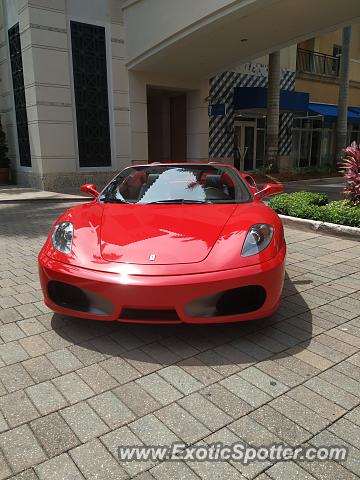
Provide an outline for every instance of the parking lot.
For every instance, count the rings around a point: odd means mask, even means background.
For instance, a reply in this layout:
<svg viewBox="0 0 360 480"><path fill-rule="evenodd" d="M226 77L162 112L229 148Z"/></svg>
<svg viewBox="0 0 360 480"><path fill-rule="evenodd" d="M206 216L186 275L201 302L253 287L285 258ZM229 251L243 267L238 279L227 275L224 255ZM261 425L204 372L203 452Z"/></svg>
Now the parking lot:
<svg viewBox="0 0 360 480"><path fill-rule="evenodd" d="M44 480L179 479L319 479L354 480L360 477L360 248L359 242L286 229L288 249L286 278L282 304L277 314L261 321L233 325L193 326L186 325L156 326L85 321L53 314L44 306L37 273L37 255L54 220L69 204L38 201L0 205L0 460L0 479ZM345 446L350 450L345 462L254 462L248 465L233 461L195 462L118 462L117 447L125 445L167 445L180 440L189 445L243 442L255 446L277 444L319 446Z"/></svg>

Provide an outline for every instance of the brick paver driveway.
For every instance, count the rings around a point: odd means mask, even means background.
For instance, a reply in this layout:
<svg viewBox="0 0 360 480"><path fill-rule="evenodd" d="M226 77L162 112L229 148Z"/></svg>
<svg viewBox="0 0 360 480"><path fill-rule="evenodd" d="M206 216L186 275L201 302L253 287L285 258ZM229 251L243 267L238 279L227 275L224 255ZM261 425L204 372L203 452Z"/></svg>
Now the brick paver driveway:
<svg viewBox="0 0 360 480"><path fill-rule="evenodd" d="M0 448L0 478L55 480L101 479L217 479L355 479L360 477L360 243L287 229L288 257L286 284L282 306L274 317L263 321L236 325L194 327L184 326L143 326L99 323L60 317L51 313L44 307L38 282L36 256L52 222L67 205L38 203L0 205ZM349 449L349 458L343 462L302 462L255 463L245 466L238 462L161 462L117 462L117 446L134 444L169 444L180 439L188 444L243 441L253 445L265 445L284 442L291 445L346 445Z"/></svg>

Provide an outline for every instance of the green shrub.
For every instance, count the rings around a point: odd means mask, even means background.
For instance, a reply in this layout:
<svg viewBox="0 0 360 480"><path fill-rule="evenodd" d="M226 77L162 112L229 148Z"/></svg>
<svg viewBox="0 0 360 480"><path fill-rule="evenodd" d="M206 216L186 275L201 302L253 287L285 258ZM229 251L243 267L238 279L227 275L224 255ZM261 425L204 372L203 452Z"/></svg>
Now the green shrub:
<svg viewBox="0 0 360 480"><path fill-rule="evenodd" d="M328 202L327 194L310 192L297 192L293 193L284 193L271 198L269 202L269 206L274 209L277 213L290 216L350 226L360 227L360 206L352 203L347 200Z"/></svg>

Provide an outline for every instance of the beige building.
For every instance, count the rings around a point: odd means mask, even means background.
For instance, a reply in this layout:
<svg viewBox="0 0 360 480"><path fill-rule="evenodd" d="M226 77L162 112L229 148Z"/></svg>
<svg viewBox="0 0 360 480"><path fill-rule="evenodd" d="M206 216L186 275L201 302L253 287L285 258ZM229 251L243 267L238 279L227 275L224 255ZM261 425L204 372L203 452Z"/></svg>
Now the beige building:
<svg viewBox="0 0 360 480"><path fill-rule="evenodd" d="M278 49L282 51L282 89L286 92L309 92L306 82L314 83L313 78L300 78L296 73L296 44L314 37L317 32L328 32L344 25L360 21L360 6L358 0L323 0L280 0L71 0L0 0L0 114L7 137L13 174L17 183L46 189L59 190L75 187L86 181L94 181L101 185L118 170L131 163L154 161L206 161L210 158L232 162L235 142L241 155L241 167L249 171L262 166L265 152L266 109L260 101L267 85L267 54ZM295 113L286 101L281 113L280 136L280 155L285 158L292 158L292 126ZM251 90L255 103L250 106L246 100ZM355 77L359 64L355 62L352 67Z"/></svg>
<svg viewBox="0 0 360 480"><path fill-rule="evenodd" d="M335 144L337 109L339 90L339 82L340 60L342 49L342 30L335 30L324 35L298 43L297 57L296 89L308 92L310 97L309 111L306 116L299 115L295 118L293 126L293 137L292 154L295 164L302 167L307 166L324 166L332 163ZM348 126L348 143L355 141L360 143L360 24L355 24L352 28L350 55L350 74L349 97Z"/></svg>

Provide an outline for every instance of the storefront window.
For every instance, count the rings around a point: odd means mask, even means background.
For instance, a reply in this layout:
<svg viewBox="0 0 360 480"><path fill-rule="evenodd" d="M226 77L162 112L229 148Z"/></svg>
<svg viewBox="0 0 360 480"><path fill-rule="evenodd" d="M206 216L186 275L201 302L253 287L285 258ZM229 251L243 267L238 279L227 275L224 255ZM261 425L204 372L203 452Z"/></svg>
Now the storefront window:
<svg viewBox="0 0 360 480"><path fill-rule="evenodd" d="M297 118L294 120L293 137L293 146L292 155L298 167L318 167L333 164L334 142L334 133L335 123L326 122L321 118L314 118L308 117L306 118Z"/></svg>

